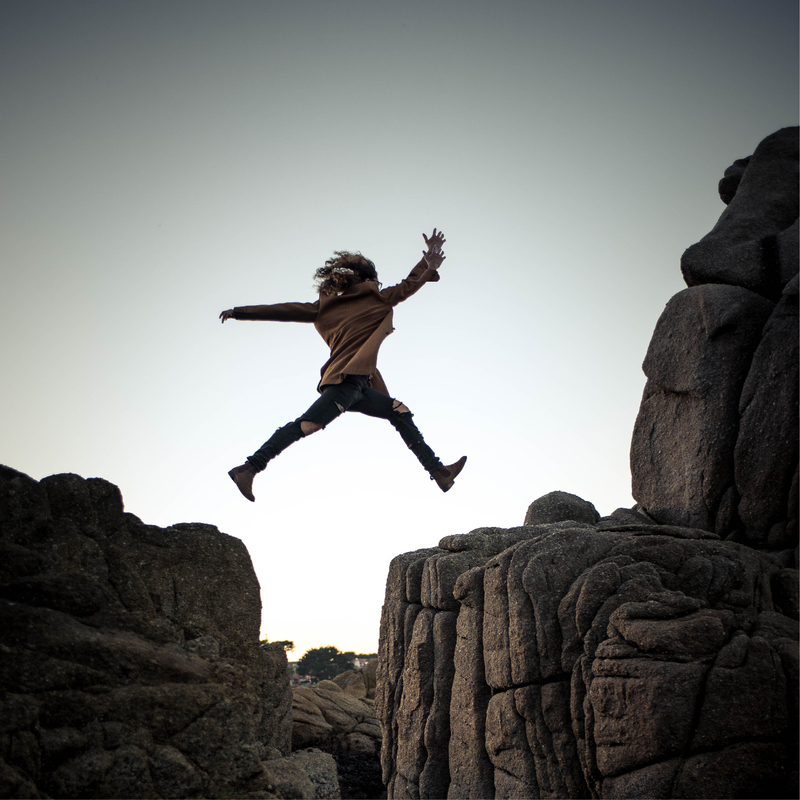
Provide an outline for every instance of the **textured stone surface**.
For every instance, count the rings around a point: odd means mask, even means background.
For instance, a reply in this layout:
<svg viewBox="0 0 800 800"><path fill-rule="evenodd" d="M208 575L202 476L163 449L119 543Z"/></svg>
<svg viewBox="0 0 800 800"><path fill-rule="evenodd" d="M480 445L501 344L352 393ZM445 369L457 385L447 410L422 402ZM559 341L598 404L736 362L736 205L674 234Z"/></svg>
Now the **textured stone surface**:
<svg viewBox="0 0 800 800"><path fill-rule="evenodd" d="M321 681L314 687L293 687L293 724L292 743L294 748L316 748L331 755L337 767L339 792L343 798L371 798L381 796L383 790L380 761L382 731L374 709L376 686L376 675L378 663L376 658L361 668L347 671L330 680Z"/></svg>
<svg viewBox="0 0 800 800"><path fill-rule="evenodd" d="M396 557L390 568L382 617L376 709L384 731L383 774L389 798L586 798L794 797L797 791L798 715L798 562L797 129L785 129L764 140L752 157L738 160L719 183L720 196L728 206L712 232L683 255L682 268L689 288L672 298L658 323L644 363L647 382L630 449L635 506L600 518L590 502L556 491L532 503L520 529L485 528L443 538L438 547Z"/></svg>
<svg viewBox="0 0 800 800"><path fill-rule="evenodd" d="M285 758L269 760L264 764L268 790L280 798L308 798L322 800L334 800L341 797L336 764L332 756L313 747L292 754Z"/></svg>
<svg viewBox="0 0 800 800"><path fill-rule="evenodd" d="M798 280L796 276L785 289L782 296L764 329L740 397L740 421L734 456L735 479L738 519L734 522L742 532L744 541L773 548L790 547L795 543L798 524L797 504L798 456L798 385L800 381L798 370Z"/></svg>
<svg viewBox="0 0 800 800"><path fill-rule="evenodd" d="M314 687L293 687L293 725L292 744L294 749L325 745L328 752L350 752L376 757L380 749L381 733L374 709L374 700L364 697L357 697L343 689L333 681L324 681Z"/></svg>
<svg viewBox="0 0 800 800"><path fill-rule="evenodd" d="M749 159L740 159L729 169L720 185L720 195L728 204L712 231L696 244L688 248L681 258L681 268L688 287L712 282L743 287L776 301L783 287L798 273L797 258L798 182L798 127L782 129L764 139Z"/></svg>
<svg viewBox="0 0 800 800"><path fill-rule="evenodd" d="M52 476L38 482L7 467L0 467L0 795L7 797L150 797L249 796L336 797L335 772L315 782L298 754L285 768L281 765L291 746L291 696L283 647L259 645L260 592L250 559L242 542L206 524L181 524L162 530L124 512L120 490L108 482L69 474ZM313 774L323 770L316 760Z"/></svg>
<svg viewBox="0 0 800 800"><path fill-rule="evenodd" d="M374 701L377 683L377 659L374 659L361 668L346 671L337 676L333 680L344 692L358 698L364 698Z"/></svg>
<svg viewBox="0 0 800 800"><path fill-rule="evenodd" d="M599 519L600 515L592 504L573 494L556 491L535 500L528 508L524 521L525 526L571 520L571 521L594 523Z"/></svg>
<svg viewBox="0 0 800 800"><path fill-rule="evenodd" d="M714 229L683 255L682 268L690 288L671 298L658 322L643 367L648 379L634 430L631 447L632 487L641 510L661 523L699 527L760 548L773 550L796 547L798 516L798 327L797 128L788 128L764 139L750 159L737 160L720 183L720 195L729 204Z"/></svg>
<svg viewBox="0 0 800 800"><path fill-rule="evenodd" d="M774 307L771 302L748 290L733 286L705 285L685 290L671 299L658 322L643 365L647 380L633 434L631 448L632 494L658 522L715 530L717 515L726 492L734 486L734 451L737 439L741 393L763 328Z"/></svg>
<svg viewBox="0 0 800 800"><path fill-rule="evenodd" d="M707 796L707 778L696 764L713 762L717 771L726 769L722 755L732 747L748 746L766 754L766 761L730 766L720 780L734 794L758 781L769 765L771 786L786 793L791 785L792 755L796 750L797 620L783 613L774 590L786 570L797 580L797 571L785 565L786 556L769 555L696 529L624 523L617 526L565 523L527 527L528 537L495 556L474 553L483 564L465 567L454 586L457 615L447 603L419 605L402 639L381 638L381 668L397 662L398 649L406 656L391 699L386 694L377 709L384 729L396 732L394 757L383 759L389 797L633 797ZM408 604L407 582L395 580L387 587L384 620L396 605ZM448 541L463 547L464 542L452 536L424 560L423 571L446 558ZM419 556L394 563L413 569ZM683 795L670 794L679 782Z"/></svg>

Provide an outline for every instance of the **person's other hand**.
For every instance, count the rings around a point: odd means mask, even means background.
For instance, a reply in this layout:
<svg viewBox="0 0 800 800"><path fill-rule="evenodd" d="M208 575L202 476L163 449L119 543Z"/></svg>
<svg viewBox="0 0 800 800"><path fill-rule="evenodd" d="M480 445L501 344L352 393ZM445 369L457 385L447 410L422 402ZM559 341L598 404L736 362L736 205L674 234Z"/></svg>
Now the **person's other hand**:
<svg viewBox="0 0 800 800"><path fill-rule="evenodd" d="M221 312L219 316L222 323L229 319L233 318L234 310L232 309Z"/></svg>
<svg viewBox="0 0 800 800"><path fill-rule="evenodd" d="M427 265L427 272L439 270L438 269L446 258L439 247L435 247L427 251L423 251L423 258Z"/></svg>

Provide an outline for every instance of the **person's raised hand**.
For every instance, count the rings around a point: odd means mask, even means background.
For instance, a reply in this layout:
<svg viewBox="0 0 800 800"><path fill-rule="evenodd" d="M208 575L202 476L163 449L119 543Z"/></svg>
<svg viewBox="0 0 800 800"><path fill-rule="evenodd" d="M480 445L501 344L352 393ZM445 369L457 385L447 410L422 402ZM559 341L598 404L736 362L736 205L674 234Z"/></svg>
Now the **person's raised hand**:
<svg viewBox="0 0 800 800"><path fill-rule="evenodd" d="M219 317L222 323L229 319L233 318L234 310L230 309L224 311L220 313Z"/></svg>
<svg viewBox="0 0 800 800"><path fill-rule="evenodd" d="M423 239L424 239L429 251L437 246L440 250L446 241L444 237L443 233L434 228L430 238L425 234L423 232Z"/></svg>
<svg viewBox="0 0 800 800"><path fill-rule="evenodd" d="M437 271L445 258L445 256L442 250L442 246L446 240L442 232L438 232L435 227L430 237L423 233L423 237L427 246L427 251L423 251L423 257L427 266L427 270L424 277L428 277L431 271Z"/></svg>

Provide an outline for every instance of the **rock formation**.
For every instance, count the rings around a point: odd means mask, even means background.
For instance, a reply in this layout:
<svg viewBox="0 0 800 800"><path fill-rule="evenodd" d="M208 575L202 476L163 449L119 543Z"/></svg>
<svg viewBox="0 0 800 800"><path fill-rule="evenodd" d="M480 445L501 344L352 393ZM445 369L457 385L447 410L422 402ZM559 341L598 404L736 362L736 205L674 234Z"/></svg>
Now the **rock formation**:
<svg viewBox="0 0 800 800"><path fill-rule="evenodd" d="M327 752L361 754L373 757L380 752L381 731L374 709L376 660L362 669L348 671L331 680L323 680L313 687L293 687L292 717L293 721L292 744L294 749L318 746L324 746Z"/></svg>
<svg viewBox="0 0 800 800"><path fill-rule="evenodd" d="M634 498L661 522L699 527L756 547L785 548L796 544L798 517L798 164L797 128L786 128L764 139L750 159L737 162L731 169L738 183L724 177L719 188L729 203L713 231L684 253L681 266L689 288L672 298L658 322L642 368L648 378L633 435L631 457Z"/></svg>
<svg viewBox="0 0 800 800"><path fill-rule="evenodd" d="M712 231L696 244L688 248L681 258L681 268L688 287L715 284L743 287L777 303L783 289L797 273L798 255L798 128L791 127L782 129L764 139L749 158L737 160L726 172L718 187L721 199L727 206Z"/></svg>
<svg viewBox="0 0 800 800"><path fill-rule="evenodd" d="M323 680L313 687L293 687L293 718L292 746L296 749L314 747L332 755L337 765L342 798L378 798L384 789L381 780L380 757L382 735L380 725L374 710L377 660L360 669L346 671L332 680Z"/></svg>
<svg viewBox="0 0 800 800"><path fill-rule="evenodd" d="M785 129L765 139L751 158L735 162L719 186L727 208L713 232L684 254L682 266L689 288L672 298L659 321L644 364L647 381L630 448L635 506L601 519L590 502L556 491L532 503L520 528L486 528L442 539L436 547L397 556L390 566L382 615L376 707L383 729L382 765L389 798L564 798L793 797L797 791L798 713L797 428L797 129Z"/></svg>
<svg viewBox="0 0 800 800"><path fill-rule="evenodd" d="M316 750L291 754L291 696L283 647L259 645L260 592L250 559L242 542L206 524L180 524L161 530L124 511L120 490L104 480L57 474L38 482L10 468L0 467L0 793L4 797L238 797L339 797L333 758Z"/></svg>

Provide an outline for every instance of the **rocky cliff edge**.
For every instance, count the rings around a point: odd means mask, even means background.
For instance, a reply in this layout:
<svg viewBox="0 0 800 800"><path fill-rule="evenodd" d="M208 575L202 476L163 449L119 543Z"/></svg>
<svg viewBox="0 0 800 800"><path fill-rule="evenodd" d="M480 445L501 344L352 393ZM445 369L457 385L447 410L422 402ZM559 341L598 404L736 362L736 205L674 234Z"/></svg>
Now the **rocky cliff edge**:
<svg viewBox="0 0 800 800"><path fill-rule="evenodd" d="M688 287L670 300L659 320L643 366L647 380L631 443L632 493L638 504L601 519L590 502L560 491L534 501L519 529L484 528L440 540L437 547L399 555L390 566L382 615L376 709L383 727L382 773L390 798L777 798L797 796L798 712L798 128L786 128L767 137L750 157L736 160L719 183L720 196L727 207L712 232L685 252L680 264Z"/></svg>
<svg viewBox="0 0 800 800"><path fill-rule="evenodd" d="M283 648L259 645L260 588L244 543L205 524L180 524L161 530L124 511L120 489L104 480L63 473L38 481L7 467L0 467L0 796L24 798L338 797L336 768L331 756L312 750L291 754L291 694Z"/></svg>

